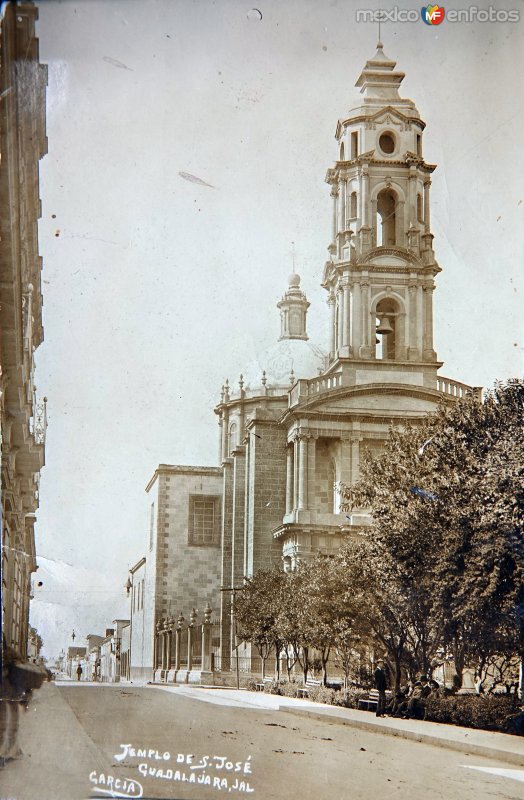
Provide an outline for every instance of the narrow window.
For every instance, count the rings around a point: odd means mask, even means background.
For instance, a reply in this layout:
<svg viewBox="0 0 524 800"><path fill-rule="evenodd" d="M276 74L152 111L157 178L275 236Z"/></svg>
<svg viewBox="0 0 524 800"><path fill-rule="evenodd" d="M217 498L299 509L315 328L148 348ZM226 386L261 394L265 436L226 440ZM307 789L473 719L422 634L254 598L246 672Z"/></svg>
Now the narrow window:
<svg viewBox="0 0 524 800"><path fill-rule="evenodd" d="M352 192L350 198L350 215L351 219L355 219L357 216L357 196L356 192Z"/></svg>
<svg viewBox="0 0 524 800"><path fill-rule="evenodd" d="M351 135L351 158L352 160L357 158L358 154L358 132L352 132Z"/></svg>
<svg viewBox="0 0 524 800"><path fill-rule="evenodd" d="M418 156L422 156L422 151L421 136L420 134L416 134L416 153Z"/></svg>
<svg viewBox="0 0 524 800"><path fill-rule="evenodd" d="M344 161L345 159L345 151L344 144L345 143L341 142L340 147L340 154L339 159L340 161Z"/></svg>
<svg viewBox="0 0 524 800"><path fill-rule="evenodd" d="M417 218L419 222L423 222L423 200L422 196L419 192L417 195Z"/></svg>

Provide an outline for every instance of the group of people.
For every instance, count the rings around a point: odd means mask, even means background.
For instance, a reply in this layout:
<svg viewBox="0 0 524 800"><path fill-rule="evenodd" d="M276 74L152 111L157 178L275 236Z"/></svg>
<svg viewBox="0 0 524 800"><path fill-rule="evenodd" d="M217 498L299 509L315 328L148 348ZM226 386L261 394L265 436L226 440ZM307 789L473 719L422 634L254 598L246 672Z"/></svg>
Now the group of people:
<svg viewBox="0 0 524 800"><path fill-rule="evenodd" d="M387 683L384 660L380 659L376 663L377 667L374 674L375 686L378 692L378 699L376 713L377 717L389 716L408 719L413 718L419 719L424 717L426 700L433 693L437 693L440 687L439 683L423 674L415 681L410 681L408 685L398 689L389 700L386 695Z"/></svg>

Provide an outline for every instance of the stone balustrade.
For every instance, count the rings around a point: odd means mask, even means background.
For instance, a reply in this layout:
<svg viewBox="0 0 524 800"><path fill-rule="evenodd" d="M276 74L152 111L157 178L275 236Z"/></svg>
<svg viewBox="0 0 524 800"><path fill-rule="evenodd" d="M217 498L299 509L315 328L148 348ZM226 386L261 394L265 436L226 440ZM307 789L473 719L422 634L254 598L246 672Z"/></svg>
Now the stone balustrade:
<svg viewBox="0 0 524 800"><path fill-rule="evenodd" d="M443 377L437 376L437 390L442 393L459 399L471 394L480 401L482 397L482 389L479 387L472 387L462 383Z"/></svg>
<svg viewBox="0 0 524 800"><path fill-rule="evenodd" d="M316 396L344 386L342 373L333 373L332 375L324 376L308 380L298 380L289 393L289 407L293 407L299 403L302 399Z"/></svg>

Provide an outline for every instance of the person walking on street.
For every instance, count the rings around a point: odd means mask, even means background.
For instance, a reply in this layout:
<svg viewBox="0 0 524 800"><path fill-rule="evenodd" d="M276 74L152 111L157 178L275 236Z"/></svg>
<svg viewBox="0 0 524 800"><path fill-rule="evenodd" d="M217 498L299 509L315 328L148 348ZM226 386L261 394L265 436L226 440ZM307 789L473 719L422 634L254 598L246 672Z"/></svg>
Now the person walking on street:
<svg viewBox="0 0 524 800"><path fill-rule="evenodd" d="M81 679L82 673L83 671L81 665L79 664L76 671L77 676L77 680L80 681Z"/></svg>
<svg viewBox="0 0 524 800"><path fill-rule="evenodd" d="M378 659L377 663L377 667L374 674L375 686L379 694L377 705L376 714L377 717L383 717L384 715L386 704L386 686L387 688L386 676L384 668L385 664L383 659Z"/></svg>

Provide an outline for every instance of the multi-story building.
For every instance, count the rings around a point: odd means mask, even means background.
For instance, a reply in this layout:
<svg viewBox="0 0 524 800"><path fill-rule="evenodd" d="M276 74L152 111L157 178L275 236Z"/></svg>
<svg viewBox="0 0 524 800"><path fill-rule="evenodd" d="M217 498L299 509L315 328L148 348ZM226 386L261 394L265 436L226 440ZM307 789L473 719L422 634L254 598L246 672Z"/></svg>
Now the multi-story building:
<svg viewBox="0 0 524 800"><path fill-rule="evenodd" d="M358 534L371 521L366 513L341 514L339 484L353 485L358 479L361 460L366 451L380 452L392 425L417 424L443 402L454 402L473 388L438 375L441 366L433 344L433 293L440 268L434 254L430 210L431 175L435 167L424 158L424 124L413 101L401 98L399 91L404 76L379 45L375 54L365 65L356 83L364 97L336 125L336 160L326 173L333 203L330 238L323 279L330 316L330 334L326 355L308 342L306 319L309 302L300 288L300 277L294 272L289 279L289 287L280 302L281 332L279 343L241 374L237 389L225 383L216 411L220 430L220 467L159 467L147 491L154 489L148 559L138 563L144 572L146 614L142 621L147 657L141 661L143 672L162 665L161 676L171 679L173 658L179 668L181 632L188 623L178 615L194 608L201 616L206 606L220 611L221 667L227 665L234 646L230 591L242 586L242 578L275 563L292 570L298 560L338 550L345 537Z"/></svg>
<svg viewBox="0 0 524 800"><path fill-rule="evenodd" d="M38 400L35 385L35 351L43 340L41 280L42 260L38 252L38 219L41 215L39 192L39 160L47 151L45 124L45 97L47 81L47 67L39 63L38 42L35 33L36 7L31 3L3 3L0 15L0 301L1 308L0 333L0 421L2 456L1 491L1 542L2 630L5 642L25 657L27 652L29 603L31 594L31 575L36 569L34 527L39 501L39 474L43 466L46 423L46 399Z"/></svg>

